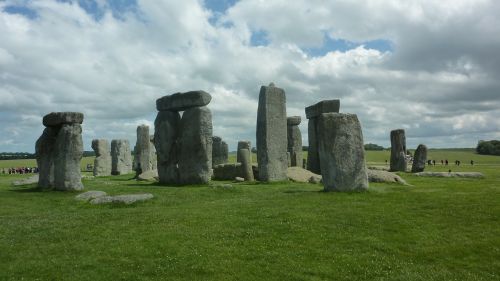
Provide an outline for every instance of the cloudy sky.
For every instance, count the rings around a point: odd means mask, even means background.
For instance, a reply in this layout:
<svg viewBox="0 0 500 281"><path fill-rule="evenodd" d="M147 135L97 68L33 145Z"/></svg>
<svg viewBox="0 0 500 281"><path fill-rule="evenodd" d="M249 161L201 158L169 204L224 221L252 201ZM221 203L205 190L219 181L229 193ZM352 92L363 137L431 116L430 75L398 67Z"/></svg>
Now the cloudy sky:
<svg viewBox="0 0 500 281"><path fill-rule="evenodd" d="M211 93L213 98L209 106L213 114L214 134L223 137L233 150L238 140L249 139L254 143L258 94L261 86L273 82L287 92L287 115L301 115L304 145L308 143L304 108L321 100L341 99L341 112L356 113L362 124L365 141L389 147L389 131L396 128L406 128L408 148L423 142L431 147L474 147L479 139L500 139L500 0L359 0L238 0L135 0L28 1L0 0L0 151L34 151L34 143L43 130L42 117L51 111L79 111L84 113L83 136L86 151L94 138L128 138L134 144L136 126L144 123L152 126L156 115L155 100L164 95L198 89Z"/></svg>

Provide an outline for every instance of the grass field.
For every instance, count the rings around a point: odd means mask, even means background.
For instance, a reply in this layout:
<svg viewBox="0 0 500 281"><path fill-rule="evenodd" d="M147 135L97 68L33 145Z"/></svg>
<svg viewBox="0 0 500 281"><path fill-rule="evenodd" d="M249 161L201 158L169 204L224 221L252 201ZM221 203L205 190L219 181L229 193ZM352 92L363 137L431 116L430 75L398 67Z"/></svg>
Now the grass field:
<svg viewBox="0 0 500 281"><path fill-rule="evenodd" d="M152 201L130 205L93 206L75 201L73 192L38 192L33 186L15 187L9 184L23 175L0 175L0 280L500 280L500 157L487 157L460 150L430 150L430 158L467 161L473 159L477 165L447 166L436 165L428 170L480 171L486 175L484 179L419 178L405 173L399 174L413 186L386 184L371 184L368 193L324 193L320 185L293 183L256 184L232 183L233 188L223 188L213 184L209 186L165 187L150 183L134 181L131 175L85 179L86 190L102 190L112 194L150 192L156 196ZM384 151L367 153L368 163L384 165L389 153Z"/></svg>

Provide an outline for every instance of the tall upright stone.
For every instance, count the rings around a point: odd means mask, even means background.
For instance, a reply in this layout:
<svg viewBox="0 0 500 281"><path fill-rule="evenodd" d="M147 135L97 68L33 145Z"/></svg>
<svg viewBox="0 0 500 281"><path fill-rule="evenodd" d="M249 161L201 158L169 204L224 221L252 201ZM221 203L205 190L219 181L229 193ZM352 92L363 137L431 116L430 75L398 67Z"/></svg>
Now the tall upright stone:
<svg viewBox="0 0 500 281"><path fill-rule="evenodd" d="M340 100L335 99L333 100L325 100L305 108L306 118L309 119L308 124L308 150L307 169L312 172L317 174L321 173L317 133L318 135L317 122L317 118L323 113L338 113L340 108Z"/></svg>
<svg viewBox="0 0 500 281"><path fill-rule="evenodd" d="M262 86L260 90L257 119L256 142L257 140L257 158L259 170L259 179L266 182L271 181L279 181L287 179L287 156L286 103L285 90L274 86L274 83L269 86Z"/></svg>
<svg viewBox="0 0 500 281"><path fill-rule="evenodd" d="M252 170L251 159L251 154L250 150L244 148L238 150L236 154L240 156L241 164L241 173L243 177L246 181L254 181L253 168Z"/></svg>
<svg viewBox="0 0 500 281"><path fill-rule="evenodd" d="M351 191L366 190L368 187L368 179L365 159L363 138L361 126L356 114L325 113L318 116L317 132L322 179L325 191Z"/></svg>
<svg viewBox="0 0 500 281"><path fill-rule="evenodd" d="M149 131L149 126L145 125L141 125L137 127L137 140L134 153L135 159L134 158L135 165L134 169L138 175L142 173L153 169L154 163L153 163L156 159L155 160L151 151L153 146L151 142Z"/></svg>
<svg viewBox="0 0 500 281"><path fill-rule="evenodd" d="M184 111L181 122L180 150L182 157L179 158L178 166L179 168L179 182L182 184L203 184L209 182L212 174L212 117L211 112L206 106L190 108Z"/></svg>
<svg viewBox="0 0 500 281"><path fill-rule="evenodd" d="M117 175L128 174L133 171L132 164L132 157L131 153L130 144L127 139L115 139L111 141L111 148L112 168L112 172L111 170L112 175Z"/></svg>
<svg viewBox="0 0 500 281"><path fill-rule="evenodd" d="M287 117L287 127L288 145L287 149L290 155L290 166L297 166L301 167L303 162L302 143L302 137L300 129L298 126L301 122L301 117L299 116Z"/></svg>
<svg viewBox="0 0 500 281"><path fill-rule="evenodd" d="M249 150L250 154L250 156L252 156L251 143L250 141L244 140L242 141L238 141L237 147L237 151L239 151L241 149L245 149ZM241 163L242 160L240 158L238 154L237 155L237 162L240 163ZM250 157L250 163L252 163L252 157Z"/></svg>
<svg viewBox="0 0 500 281"><path fill-rule="evenodd" d="M420 144L417 148L414 154L413 162L411 172L413 173L422 172L424 171L427 160L427 148L424 144Z"/></svg>
<svg viewBox="0 0 500 281"><path fill-rule="evenodd" d="M177 184L179 179L179 173L177 165L180 153L179 148L178 139L180 136L180 122L181 118L179 113L174 111L159 111L155 121L155 136L154 138L158 161L158 168L159 182L163 184Z"/></svg>
<svg viewBox="0 0 500 281"><path fill-rule="evenodd" d="M149 157L151 165L151 169L153 170L157 170L157 154L156 150L155 145L154 135L150 135L150 146L149 144L150 152L150 157Z"/></svg>
<svg viewBox="0 0 500 281"><path fill-rule="evenodd" d="M227 143L217 136L213 136L212 138L213 142L212 149L212 166L223 164L228 162L228 147Z"/></svg>
<svg viewBox="0 0 500 281"><path fill-rule="evenodd" d="M94 176L107 176L111 175L111 168L112 164L110 151L109 142L105 139L94 139L91 146L94 151L96 156L94 160L94 164L93 173Z"/></svg>
<svg viewBox="0 0 500 281"><path fill-rule="evenodd" d="M406 152L406 144L405 131L402 129L397 129L390 132L391 145L390 169L390 171L401 171L406 172L407 167L406 158L405 160Z"/></svg>
<svg viewBox="0 0 500 281"><path fill-rule="evenodd" d="M82 129L80 124L63 124L58 134L55 145L54 156L54 185L55 189L64 191L69 190L83 190L84 187L81 181L81 173L80 164L83 154L83 150Z"/></svg>
<svg viewBox="0 0 500 281"><path fill-rule="evenodd" d="M59 190L80 190L84 189L81 179L80 162L83 155L83 147L81 123L83 122L83 114L78 112L53 112L43 116L43 124L47 127L44 131L42 135L37 141L35 147L37 158L37 162L39 169L39 179L38 186L43 189L52 188Z"/></svg>

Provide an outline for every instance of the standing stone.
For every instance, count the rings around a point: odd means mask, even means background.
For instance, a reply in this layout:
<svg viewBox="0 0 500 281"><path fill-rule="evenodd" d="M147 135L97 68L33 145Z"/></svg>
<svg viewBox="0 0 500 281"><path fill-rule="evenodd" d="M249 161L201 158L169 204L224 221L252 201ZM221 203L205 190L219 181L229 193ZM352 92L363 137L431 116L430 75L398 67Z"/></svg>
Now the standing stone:
<svg viewBox="0 0 500 281"><path fill-rule="evenodd" d="M82 132L81 125L77 123L73 124L63 124L57 136L54 152L54 187L58 190L83 190L83 185L81 181L80 161L81 161L83 154L83 143L81 134Z"/></svg>
<svg viewBox="0 0 500 281"><path fill-rule="evenodd" d="M54 168L53 155L55 146L56 138L60 128L54 127L46 127L37 142L35 146L37 165L39 169L39 176L38 187L45 189L52 188L54 181Z"/></svg>
<svg viewBox="0 0 500 281"><path fill-rule="evenodd" d="M406 144L405 131L402 129L397 129L390 132L391 143L391 147L390 170L393 171L401 171L406 172L407 167L406 158L405 160L406 152Z"/></svg>
<svg viewBox="0 0 500 281"><path fill-rule="evenodd" d="M241 173L245 181L254 181L253 168L252 170L251 159L251 154L250 150L244 148L238 150L237 154L240 158L241 160Z"/></svg>
<svg viewBox="0 0 500 281"><path fill-rule="evenodd" d="M290 166L301 166L303 157L302 156L302 136L300 130L298 126L301 122L301 117L299 116L287 117L287 125L288 147L288 151L290 154Z"/></svg>
<svg viewBox="0 0 500 281"><path fill-rule="evenodd" d="M321 173L320 160L318 150L318 141L317 136L318 132L317 125L317 119L320 114L325 113L338 113L340 108L340 100L336 99L334 100L325 100L317 103L311 106L305 108L306 118L309 119L308 126L308 150L307 169L312 172L317 174Z"/></svg>
<svg viewBox="0 0 500 281"><path fill-rule="evenodd" d="M181 121L181 134L179 143L181 156L178 163L179 171L179 184L203 184L209 182L212 174L212 116L210 110L204 106L202 107L195 107L184 111Z"/></svg>
<svg viewBox="0 0 500 281"><path fill-rule="evenodd" d="M283 89L271 85L269 86L262 86L260 90L257 119L257 130L256 134L257 146L257 158L259 170L259 179L262 181L278 181L287 180L287 134L286 126L287 122L286 115L286 97Z"/></svg>
<svg viewBox="0 0 500 281"><path fill-rule="evenodd" d="M145 125L141 125L137 127L137 140L135 148L135 165L134 169L135 169L137 175L142 173L153 169L153 159L151 151L151 141L149 133L149 126Z"/></svg>
<svg viewBox="0 0 500 281"><path fill-rule="evenodd" d="M241 149L248 149L250 152L250 156L252 156L251 147L251 142L249 141L238 141L237 150L238 152ZM237 162L240 163L241 163L241 159L239 157L237 153ZM252 157L250 157L250 163L252 163Z"/></svg>
<svg viewBox="0 0 500 281"><path fill-rule="evenodd" d="M180 123L181 118L179 112L167 111L159 111L155 121L155 136L154 138L158 161L158 168L159 182L163 184L177 184L179 179L179 173L177 165L178 159L180 154L179 149L179 145L177 141L180 135Z"/></svg>
<svg viewBox="0 0 500 281"><path fill-rule="evenodd" d="M223 141L220 137L216 136L215 135L212 139L213 143L212 148L212 164L213 166L226 163L228 162L228 147L227 143Z"/></svg>
<svg viewBox="0 0 500 281"><path fill-rule="evenodd" d="M427 160L427 148L424 144L420 144L417 148L415 152L411 172L413 173L422 172L424 171Z"/></svg>
<svg viewBox="0 0 500 281"><path fill-rule="evenodd" d="M118 139L112 140L111 145L112 170L112 175L119 175L131 173L133 171L132 166L132 159L129 141L125 139Z"/></svg>
<svg viewBox="0 0 500 281"><path fill-rule="evenodd" d="M109 143L106 139L94 139L92 142L92 149L94 150L96 157L94 161L94 165L93 174L95 176L107 176L111 175L111 169L112 163L111 159Z"/></svg>
<svg viewBox="0 0 500 281"><path fill-rule="evenodd" d="M318 117L318 138L321 172L325 191L351 191L364 190L368 188L368 179L365 161L363 138L361 126L355 114L325 113Z"/></svg>
<svg viewBox="0 0 500 281"><path fill-rule="evenodd" d="M153 170L157 170L157 155L155 145L154 135L150 135L150 146L149 144L150 152L150 157L149 157L151 165L151 169Z"/></svg>

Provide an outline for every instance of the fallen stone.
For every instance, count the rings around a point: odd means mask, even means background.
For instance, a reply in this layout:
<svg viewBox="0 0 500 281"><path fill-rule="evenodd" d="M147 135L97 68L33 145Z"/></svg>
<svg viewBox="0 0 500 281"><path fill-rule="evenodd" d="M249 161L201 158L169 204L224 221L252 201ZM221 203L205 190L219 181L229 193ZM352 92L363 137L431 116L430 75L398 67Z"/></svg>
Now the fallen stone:
<svg viewBox="0 0 500 281"><path fill-rule="evenodd" d="M165 96L156 100L156 107L158 111L183 111L195 107L200 107L205 106L209 104L211 100L211 95L203 91L199 90L197 91L191 91L183 93L177 93L170 95Z"/></svg>
<svg viewBox="0 0 500 281"><path fill-rule="evenodd" d="M368 177L369 182L382 183L398 183L404 185L408 185L405 180L396 174L391 172L381 170L367 169Z"/></svg>
<svg viewBox="0 0 500 281"><path fill-rule="evenodd" d="M325 113L338 113L340 108L340 100L336 99L332 100L324 100L312 105L305 108L306 118L309 119L318 117L320 114Z"/></svg>
<svg viewBox="0 0 500 281"><path fill-rule="evenodd" d="M26 185L31 184L38 183L39 179L39 175L37 174L35 175L33 175L33 176L12 182L12 185L17 186Z"/></svg>
<svg viewBox="0 0 500 281"><path fill-rule="evenodd" d="M84 117L83 113L77 112L53 112L48 114L43 117L43 125L47 127L62 126L60 125L67 124L82 124L83 122Z"/></svg>
<svg viewBox="0 0 500 281"><path fill-rule="evenodd" d="M89 201L96 198L107 196L107 193L102 191L88 191L75 196L76 201L77 200L80 201Z"/></svg>
<svg viewBox="0 0 500 281"><path fill-rule="evenodd" d="M137 176L137 180L148 181L158 181L158 176L159 178L158 171L159 170L149 170L145 172L144 172Z"/></svg>
<svg viewBox="0 0 500 281"><path fill-rule="evenodd" d="M153 194L147 193L143 194L129 194L125 195L107 196L99 197L91 200L90 203L96 205L98 204L115 203L131 204L137 202L146 201L151 199L154 198Z"/></svg>
<svg viewBox="0 0 500 281"><path fill-rule="evenodd" d="M296 182L301 182L305 183L313 181L318 183L321 179L321 175L316 174L309 171L300 167L289 167L287 170L287 176L289 180Z"/></svg>
<svg viewBox="0 0 500 281"><path fill-rule="evenodd" d="M235 177L235 179L233 179L237 182L243 182L246 180L244 178L240 177Z"/></svg>
<svg viewBox="0 0 500 281"><path fill-rule="evenodd" d="M479 172L418 172L420 173L415 173L414 175L422 177L444 177L448 178L452 177L465 178L484 178L484 174L483 174Z"/></svg>

